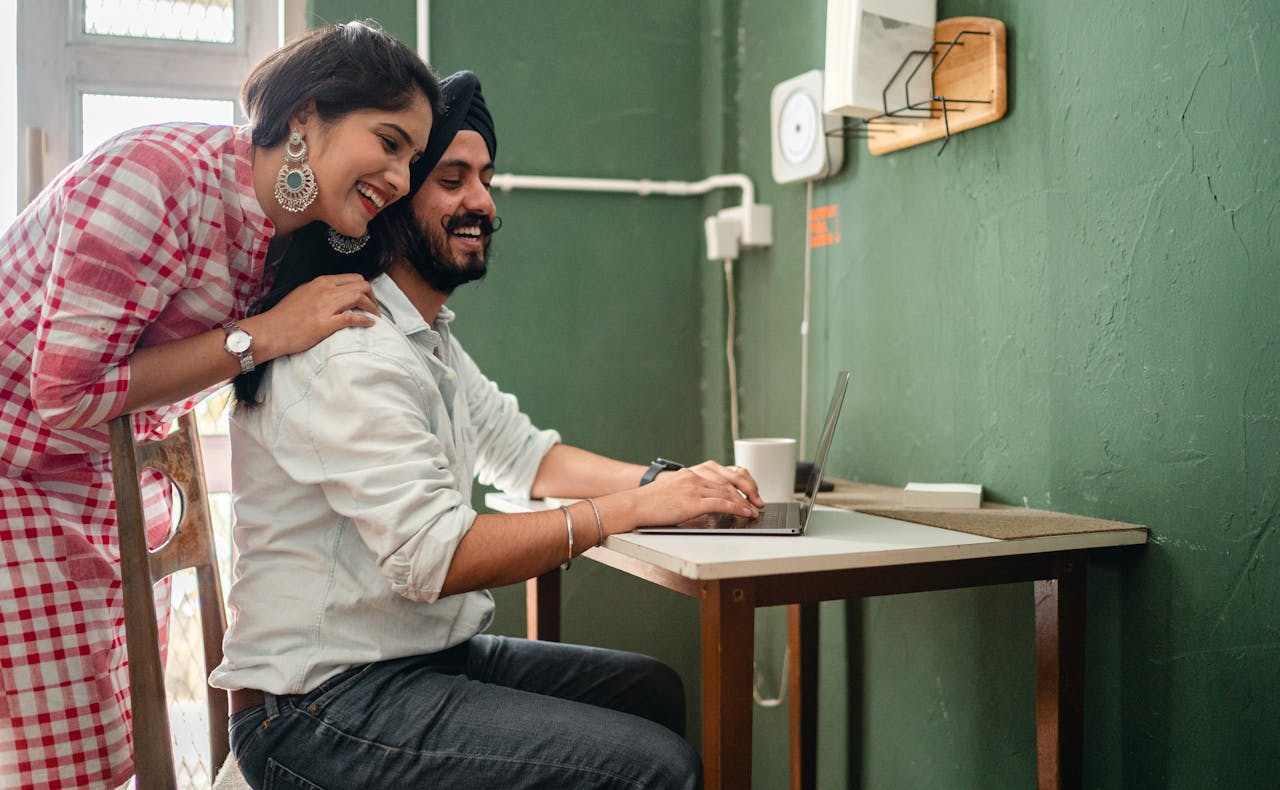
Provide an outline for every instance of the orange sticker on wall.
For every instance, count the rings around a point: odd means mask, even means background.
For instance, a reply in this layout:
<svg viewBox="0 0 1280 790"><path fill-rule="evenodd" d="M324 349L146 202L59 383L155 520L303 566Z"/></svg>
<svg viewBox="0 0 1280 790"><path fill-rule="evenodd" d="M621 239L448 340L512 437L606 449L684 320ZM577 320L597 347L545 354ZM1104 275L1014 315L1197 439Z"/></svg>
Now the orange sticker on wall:
<svg viewBox="0 0 1280 790"><path fill-rule="evenodd" d="M812 209L809 214L809 247L814 248L828 246L840 242L840 235L838 221L838 206L833 204Z"/></svg>

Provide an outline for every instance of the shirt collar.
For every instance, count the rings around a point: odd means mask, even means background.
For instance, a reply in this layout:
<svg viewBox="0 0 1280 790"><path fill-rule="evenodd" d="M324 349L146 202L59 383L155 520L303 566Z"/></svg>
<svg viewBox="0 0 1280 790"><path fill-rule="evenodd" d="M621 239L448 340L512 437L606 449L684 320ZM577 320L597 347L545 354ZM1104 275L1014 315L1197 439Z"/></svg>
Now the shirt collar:
<svg viewBox="0 0 1280 790"><path fill-rule="evenodd" d="M388 275L384 274L371 281L373 293L385 319L390 321L401 333L407 336L425 331L429 342L439 344L442 334L456 315L446 306L442 306L435 320L434 325L426 321L404 293Z"/></svg>
<svg viewBox="0 0 1280 790"><path fill-rule="evenodd" d="M259 202L254 186L252 128L248 126L231 127L231 152L235 171L234 191L223 187L224 200L227 206L229 233L232 225L231 220L236 220L232 243L247 254L249 262L248 271L237 269L237 313L246 309L271 287L275 277L275 266L268 268L267 256L275 228ZM240 216L234 216L237 208Z"/></svg>
<svg viewBox="0 0 1280 790"><path fill-rule="evenodd" d="M253 232L269 239L274 235L274 226L259 203L254 186L253 171L253 158L252 127L246 125L233 127L233 148L235 156L236 182L239 187L241 207L244 213L244 220Z"/></svg>

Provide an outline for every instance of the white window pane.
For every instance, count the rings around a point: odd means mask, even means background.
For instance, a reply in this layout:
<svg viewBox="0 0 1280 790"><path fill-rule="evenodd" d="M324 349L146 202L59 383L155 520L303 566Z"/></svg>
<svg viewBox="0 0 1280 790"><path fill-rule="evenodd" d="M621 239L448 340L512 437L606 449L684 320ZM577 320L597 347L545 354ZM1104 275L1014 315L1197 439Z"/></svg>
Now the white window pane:
<svg viewBox="0 0 1280 790"><path fill-rule="evenodd" d="M17 117L16 19L16 3L0 3L0 118L13 119ZM18 148L17 125L10 120L0 123L0 232L4 231L16 216L19 190L17 165L20 154Z"/></svg>
<svg viewBox="0 0 1280 790"><path fill-rule="evenodd" d="M220 43L233 43L235 36L235 0L84 0L84 30L85 34Z"/></svg>
<svg viewBox="0 0 1280 790"><path fill-rule="evenodd" d="M230 125L235 122L235 102L229 99L201 99L101 94L82 94L82 152L91 150L110 136L135 127L175 121L194 121L215 124Z"/></svg>

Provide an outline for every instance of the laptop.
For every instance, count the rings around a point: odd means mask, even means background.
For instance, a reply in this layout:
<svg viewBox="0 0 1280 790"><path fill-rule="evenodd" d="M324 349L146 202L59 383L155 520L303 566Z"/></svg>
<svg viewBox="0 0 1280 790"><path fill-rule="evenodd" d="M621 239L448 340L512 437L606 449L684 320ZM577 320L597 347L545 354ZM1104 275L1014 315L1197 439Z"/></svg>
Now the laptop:
<svg viewBox="0 0 1280 790"><path fill-rule="evenodd" d="M700 534L803 535L814 506L850 377L850 371L841 371L838 376L822 433L815 452L812 470L807 481L802 501L766 503L756 519L728 514L708 514L674 525L637 527L635 533L662 534Z"/></svg>

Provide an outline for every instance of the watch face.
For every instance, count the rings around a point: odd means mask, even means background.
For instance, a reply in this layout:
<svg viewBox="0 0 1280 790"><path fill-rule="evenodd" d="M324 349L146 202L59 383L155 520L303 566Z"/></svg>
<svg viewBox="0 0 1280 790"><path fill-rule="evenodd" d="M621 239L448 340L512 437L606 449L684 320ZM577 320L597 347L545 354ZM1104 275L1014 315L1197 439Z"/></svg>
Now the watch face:
<svg viewBox="0 0 1280 790"><path fill-rule="evenodd" d="M248 333L243 330L235 330L228 334L226 338L225 347L229 352L236 354L241 354L245 352L249 349L252 342L252 338Z"/></svg>

